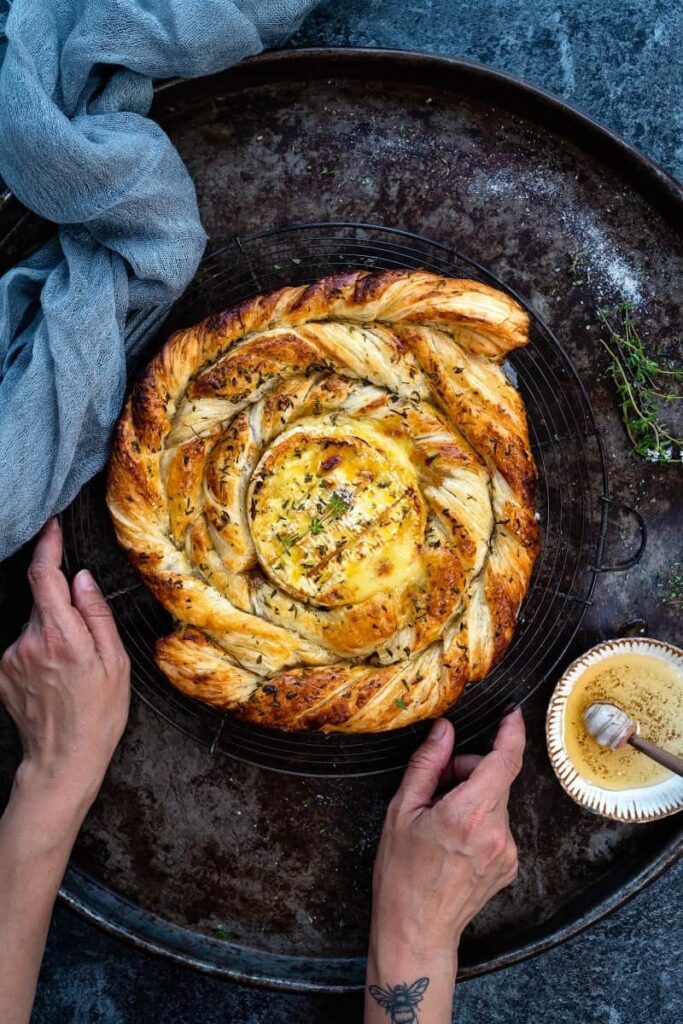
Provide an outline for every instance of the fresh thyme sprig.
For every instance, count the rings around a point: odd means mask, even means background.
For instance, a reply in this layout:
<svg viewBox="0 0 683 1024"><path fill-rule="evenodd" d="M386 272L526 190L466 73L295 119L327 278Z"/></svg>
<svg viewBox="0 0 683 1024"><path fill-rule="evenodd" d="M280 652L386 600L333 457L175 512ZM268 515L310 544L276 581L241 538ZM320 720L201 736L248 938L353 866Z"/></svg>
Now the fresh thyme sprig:
<svg viewBox="0 0 683 1024"><path fill-rule="evenodd" d="M683 460L683 437L676 436L660 417L660 408L663 403L681 400L683 395L663 386L663 379L676 384L683 382L683 368L665 368L647 355L632 316L633 306L630 302L622 302L615 310L599 309L596 315L607 331L607 338L600 337L600 342L610 357L610 369L618 394L622 420L633 449L639 456L656 463L666 463Z"/></svg>

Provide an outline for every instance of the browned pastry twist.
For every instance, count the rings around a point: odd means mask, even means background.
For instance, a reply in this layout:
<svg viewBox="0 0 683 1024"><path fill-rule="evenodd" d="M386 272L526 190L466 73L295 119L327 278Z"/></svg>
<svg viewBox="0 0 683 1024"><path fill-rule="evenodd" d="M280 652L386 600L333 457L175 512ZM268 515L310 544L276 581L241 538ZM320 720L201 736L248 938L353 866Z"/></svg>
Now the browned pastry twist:
<svg viewBox="0 0 683 1024"><path fill-rule="evenodd" d="M509 296L476 281L447 279L422 271L354 272L260 296L172 336L136 384L119 421L109 469L108 502L119 539L153 594L177 619L177 630L157 643L157 663L180 690L248 720L284 729L383 731L439 714L455 702L467 682L482 679L510 642L538 548L535 502L536 474L522 401L499 366L508 351L527 343L528 316Z"/></svg>

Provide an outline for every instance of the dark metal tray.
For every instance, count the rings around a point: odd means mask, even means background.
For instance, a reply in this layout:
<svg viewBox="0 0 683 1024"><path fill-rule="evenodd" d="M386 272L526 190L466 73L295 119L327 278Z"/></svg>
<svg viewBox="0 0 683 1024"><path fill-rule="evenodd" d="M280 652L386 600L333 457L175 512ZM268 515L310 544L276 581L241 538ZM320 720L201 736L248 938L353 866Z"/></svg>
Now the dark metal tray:
<svg viewBox="0 0 683 1024"><path fill-rule="evenodd" d="M515 80L474 65L417 55L368 51L294 51L260 57L215 79L167 85L157 95L156 114L173 137L195 178L212 254L204 270L257 267L252 292L288 277L301 280L302 239L286 232L253 239L266 228L311 221L374 222L428 235L442 245L341 224L300 229L307 239L336 237L346 262L368 256L406 260L405 250L452 265L465 252L529 300L577 371L555 366L552 400L576 428L554 440L552 423L538 419L545 480L561 480L563 456L577 473L565 475L566 509L582 510L579 573L541 578L538 601L549 583L552 599L570 610L571 626L555 645L562 662L603 637L621 633L636 616L639 628L676 643L678 620L660 585L680 541L680 467L655 467L628 457L596 337L595 309L623 298L635 298L647 338L674 346L680 317L682 194L676 184L629 147L571 109ZM205 970L282 987L344 989L361 985L372 856L387 801L399 778L396 770L367 775L400 762L417 735L352 764L318 751L305 767L273 738L217 731L209 743L191 708L168 707L162 690L140 672L129 730L79 841L62 893L67 901L114 932ZM522 859L521 880L487 907L463 940L461 974L467 976L513 962L574 934L636 892L680 853L683 841L676 818L639 828L607 822L583 813L565 798L547 766L542 726L551 680L526 702L530 739L525 772L513 795L512 816ZM64 517L71 556L90 553L121 617L136 606L120 567L107 562L108 541L96 482ZM41 240L49 229L8 199L0 211L0 266L9 265ZM25 553L0 569L1 640L9 640L24 619L25 593L20 583ZM651 538L640 564L617 576L600 571L608 561L625 561L638 546L637 523L615 506L634 505L644 514ZM5 719L0 720L0 784L5 788L18 748ZM531 645L519 666L525 695L556 659L524 674L540 652ZM188 315L193 294L225 306L235 279L213 294L202 277L182 308ZM566 561L566 529L545 536L548 557ZM550 627L534 641L552 646L557 639ZM144 342L149 325L134 325Z"/></svg>

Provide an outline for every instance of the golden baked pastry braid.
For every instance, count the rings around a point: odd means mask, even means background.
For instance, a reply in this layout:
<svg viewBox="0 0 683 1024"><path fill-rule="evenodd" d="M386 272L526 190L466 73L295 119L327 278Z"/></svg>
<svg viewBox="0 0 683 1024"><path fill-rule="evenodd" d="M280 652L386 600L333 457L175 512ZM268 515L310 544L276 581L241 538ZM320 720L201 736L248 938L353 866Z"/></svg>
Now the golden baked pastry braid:
<svg viewBox="0 0 683 1024"><path fill-rule="evenodd" d="M256 297L172 336L135 385L119 421L110 461L107 499L119 540L152 593L177 620L175 632L157 642L156 660L173 684L185 693L254 722L285 729L383 731L442 713L455 702L467 682L481 679L509 645L539 545L535 506L536 477L523 403L499 366L508 352L527 343L528 315L510 297L481 283L401 270L378 273L355 271Z"/></svg>

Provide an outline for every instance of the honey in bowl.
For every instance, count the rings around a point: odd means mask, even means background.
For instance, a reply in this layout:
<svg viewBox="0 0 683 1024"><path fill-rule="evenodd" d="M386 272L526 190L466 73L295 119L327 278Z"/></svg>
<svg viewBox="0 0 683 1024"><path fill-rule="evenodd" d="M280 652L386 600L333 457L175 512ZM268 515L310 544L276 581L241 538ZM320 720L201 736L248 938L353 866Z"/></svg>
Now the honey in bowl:
<svg viewBox="0 0 683 1024"><path fill-rule="evenodd" d="M585 669L574 685L567 699L565 714L564 737L566 751L575 768L586 781L604 789L621 790L654 785L670 777L669 771L629 745L617 750L601 747L586 731L583 721L583 712L591 704L600 700L615 704L640 723L640 734L661 747L679 756L683 755L683 673L669 662L654 655L629 652L610 655Z"/></svg>

